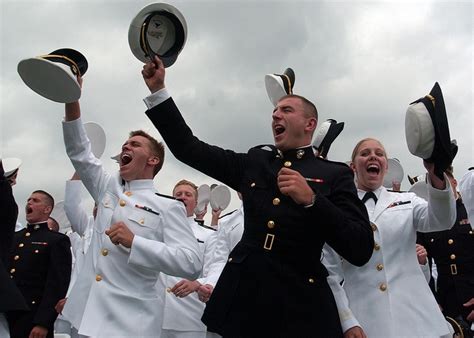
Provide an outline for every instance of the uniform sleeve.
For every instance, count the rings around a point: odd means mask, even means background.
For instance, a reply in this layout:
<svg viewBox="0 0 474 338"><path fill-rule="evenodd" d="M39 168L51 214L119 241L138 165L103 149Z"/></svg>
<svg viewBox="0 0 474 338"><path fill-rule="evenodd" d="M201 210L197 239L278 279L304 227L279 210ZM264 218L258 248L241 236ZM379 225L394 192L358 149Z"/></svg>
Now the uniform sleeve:
<svg viewBox="0 0 474 338"><path fill-rule="evenodd" d="M332 187L332 191L327 197L316 191L316 198L312 207L305 209L312 214L310 218L317 220L324 219L325 223L323 224L327 242L339 255L352 264L357 266L361 266L368 262L373 252L374 241L373 234L365 206L359 199L354 184L353 174L348 167L342 167L336 172L336 176L333 181Z"/></svg>
<svg viewBox="0 0 474 338"><path fill-rule="evenodd" d="M203 260L203 268L201 276L197 281L201 284L205 284L207 276L209 273L210 269L210 265L214 256L216 247L218 231L213 231L213 232L206 240L204 253Z"/></svg>
<svg viewBox="0 0 474 338"><path fill-rule="evenodd" d="M344 275L342 267L342 259L331 247L326 244L323 247L323 258L322 262L328 271L329 275L327 278L328 283L333 293L337 306L343 332L344 332L353 327L360 325L349 307L349 301L342 284L344 280Z"/></svg>
<svg viewBox="0 0 474 338"><path fill-rule="evenodd" d="M198 243L188 223L184 205L177 202L171 204L164 214L163 242L144 238L136 235L133 240L128 263L137 265L173 276L185 278L191 280L197 279L202 270L202 262L200 257Z"/></svg>
<svg viewBox="0 0 474 338"><path fill-rule="evenodd" d="M226 263L231 250L229 246L230 244L228 239L230 228L231 227L224 223L219 225L217 233L215 246L214 253L212 257L208 263L207 270L207 274L203 283L201 284L207 284L215 286Z"/></svg>
<svg viewBox="0 0 474 338"><path fill-rule="evenodd" d="M413 208L413 221L416 230L422 232L428 232L448 230L453 226L456 220L456 204L454 195L448 179L445 175L446 188L442 190L435 189L428 181L428 203L424 200L416 196L414 196L412 200Z"/></svg>
<svg viewBox="0 0 474 338"><path fill-rule="evenodd" d="M0 219L2 220L0 242L0 258L6 267L7 265L7 258L13 239L17 219L18 213L18 207L13 195L11 186L7 179L4 176L4 170L2 165L0 165Z"/></svg>
<svg viewBox="0 0 474 338"><path fill-rule="evenodd" d="M33 324L45 327L49 327L53 326L58 314L54 308L58 301L65 297L69 285L71 273L71 262L70 239L66 236L61 236L59 240L55 241L50 251L48 274L41 302L33 319Z"/></svg>
<svg viewBox="0 0 474 338"><path fill-rule="evenodd" d="M474 228L474 170L470 170L464 174L459 183L459 187L462 200L465 207L468 215L468 219L470 220L471 228Z"/></svg>
<svg viewBox="0 0 474 338"><path fill-rule="evenodd" d="M84 185L91 195L94 201L98 202L105 191L107 184L110 179L110 175L105 172L101 163L93 154L91 150L91 145L81 120L80 118L72 121L63 122L63 135L67 153L75 169L79 175Z"/></svg>
<svg viewBox="0 0 474 338"><path fill-rule="evenodd" d="M82 182L78 180L67 180L66 184L64 202L64 210L74 232L78 233L80 236L84 236L88 226L89 222L89 216L84 209L81 203L81 192Z"/></svg>

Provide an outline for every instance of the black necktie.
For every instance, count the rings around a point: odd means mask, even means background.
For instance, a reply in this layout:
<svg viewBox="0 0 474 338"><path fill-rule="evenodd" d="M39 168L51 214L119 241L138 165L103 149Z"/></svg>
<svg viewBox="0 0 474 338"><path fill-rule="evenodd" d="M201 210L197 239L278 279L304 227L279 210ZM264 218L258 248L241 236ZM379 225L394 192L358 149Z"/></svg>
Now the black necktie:
<svg viewBox="0 0 474 338"><path fill-rule="evenodd" d="M368 199L372 198L374 201L376 205L378 199L377 198L374 192L372 191L368 191L370 192L366 192L362 199L362 202L365 203Z"/></svg>

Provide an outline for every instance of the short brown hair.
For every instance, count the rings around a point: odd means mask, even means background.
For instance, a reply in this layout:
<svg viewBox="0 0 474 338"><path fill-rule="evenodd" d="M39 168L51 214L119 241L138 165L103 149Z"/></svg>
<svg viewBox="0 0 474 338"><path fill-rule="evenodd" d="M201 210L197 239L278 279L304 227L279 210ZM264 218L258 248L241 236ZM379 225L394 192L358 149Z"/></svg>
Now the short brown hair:
<svg viewBox="0 0 474 338"><path fill-rule="evenodd" d="M137 136L141 136L149 140L150 144L150 149L155 156L159 158L159 163L155 166L153 174L155 176L161 169L163 165L164 161L165 154L164 150L164 146L162 142L159 142L154 138L143 130L136 130L130 132L129 137Z"/></svg>
<svg viewBox="0 0 474 338"><path fill-rule="evenodd" d="M192 187L195 195L196 201L198 197L198 188L193 182L183 179L176 183L176 184L173 189L173 196L177 187L183 185L187 185Z"/></svg>
<svg viewBox="0 0 474 338"><path fill-rule="evenodd" d="M289 98L296 98L302 101L303 105L303 108L307 117L312 117L316 118L317 121L318 117L318 112L316 107L315 104L310 101L304 97L299 95L293 94L289 94L280 98L278 101L279 102L284 99Z"/></svg>

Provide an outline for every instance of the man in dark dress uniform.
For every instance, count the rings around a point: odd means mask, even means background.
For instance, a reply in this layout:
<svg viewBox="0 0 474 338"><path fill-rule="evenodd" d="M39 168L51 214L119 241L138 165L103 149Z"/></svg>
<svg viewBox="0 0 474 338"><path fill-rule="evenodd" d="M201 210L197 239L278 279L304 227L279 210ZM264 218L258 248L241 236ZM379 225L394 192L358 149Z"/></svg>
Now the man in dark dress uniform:
<svg viewBox="0 0 474 338"><path fill-rule="evenodd" d="M473 323L466 318L474 308L474 306L469 307L462 305L469 301L474 295L474 236L468 216L460 194L456 190L457 182L454 177L452 166L445 173L449 179L456 198L457 217L455 223L451 229L444 231L418 234L418 242L425 246L429 257L433 259L436 265L438 275L437 280L435 294L437 300L442 309L444 315L452 318L466 328L469 328ZM472 330L470 334L472 337Z"/></svg>
<svg viewBox="0 0 474 338"><path fill-rule="evenodd" d="M272 123L275 145L253 147L246 153L239 153L203 143L193 135L164 86L165 67L159 58L155 56L154 63L145 64L142 74L152 94L144 100L150 110L146 112L177 159L242 193L244 212L244 231L241 241L235 246L208 302L202 319L209 331L218 333L226 337L343 337L334 297L326 280L327 272L320 260L323 243L327 242L342 256L353 264L361 266L369 260L373 250L373 236L364 205L358 199L351 170L344 164L317 158L311 146L312 136L317 124L317 111L313 104L300 96L288 96L281 99L273 112Z"/></svg>
<svg viewBox="0 0 474 338"><path fill-rule="evenodd" d="M71 255L69 238L63 234L49 230L47 220L54 206L54 201L50 194L40 189L32 193L28 200L25 208L27 224L26 228L15 233L9 264L9 274L23 295L31 311L16 311L8 314L8 320L11 336L17 338L29 337L30 333L35 337L54 337L54 322L58 315L54 307L59 300L65 297L70 280L71 268Z"/></svg>
<svg viewBox="0 0 474 338"><path fill-rule="evenodd" d="M1 222L0 229L0 314L0 337L8 336L8 327L5 315L6 311L23 310L29 310L20 292L11 279L7 271L7 267L9 263L9 255L12 244L18 212L18 207L15 201L9 179L4 177L4 171L1 159L0 160L0 218Z"/></svg>

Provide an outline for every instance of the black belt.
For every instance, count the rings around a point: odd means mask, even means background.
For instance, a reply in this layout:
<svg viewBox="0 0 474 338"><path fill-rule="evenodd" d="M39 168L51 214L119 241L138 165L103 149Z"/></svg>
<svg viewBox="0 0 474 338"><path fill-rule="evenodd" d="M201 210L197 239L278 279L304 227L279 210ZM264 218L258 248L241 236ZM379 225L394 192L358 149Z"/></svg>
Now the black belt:
<svg viewBox="0 0 474 338"><path fill-rule="evenodd" d="M452 264L444 264L436 265L437 270L439 275L461 275L474 274L474 264L466 264L454 263Z"/></svg>

